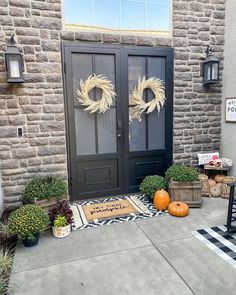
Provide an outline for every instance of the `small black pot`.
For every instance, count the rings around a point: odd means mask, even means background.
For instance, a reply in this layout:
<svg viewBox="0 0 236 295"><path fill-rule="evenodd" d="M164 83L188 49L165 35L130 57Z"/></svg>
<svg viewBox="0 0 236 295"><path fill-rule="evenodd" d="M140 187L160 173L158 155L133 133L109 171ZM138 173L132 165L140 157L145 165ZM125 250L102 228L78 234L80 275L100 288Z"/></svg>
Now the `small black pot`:
<svg viewBox="0 0 236 295"><path fill-rule="evenodd" d="M32 247L38 244L39 239L40 235L39 231L38 233L34 234L34 239L29 239L27 238L23 240L22 241L25 247Z"/></svg>

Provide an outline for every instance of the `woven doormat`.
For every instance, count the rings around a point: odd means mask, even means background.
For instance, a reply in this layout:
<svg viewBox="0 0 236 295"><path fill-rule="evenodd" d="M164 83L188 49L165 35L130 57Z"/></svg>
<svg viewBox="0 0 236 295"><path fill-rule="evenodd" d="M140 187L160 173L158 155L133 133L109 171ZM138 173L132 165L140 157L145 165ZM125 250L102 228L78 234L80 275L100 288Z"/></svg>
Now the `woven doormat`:
<svg viewBox="0 0 236 295"><path fill-rule="evenodd" d="M113 197L106 198L102 200L83 201L81 202L71 204L71 208L73 212L73 218L72 229L74 230L100 226L123 222L126 221L133 221L139 219L155 216L166 215L166 212L158 211L154 208L153 204L149 203L148 199L144 196L136 195L131 196Z"/></svg>
<svg viewBox="0 0 236 295"><path fill-rule="evenodd" d="M230 233L230 235L227 231L227 228L224 226L217 226L219 227L215 227L198 230L192 232L193 235L206 245L224 260L235 268L236 268L236 233Z"/></svg>

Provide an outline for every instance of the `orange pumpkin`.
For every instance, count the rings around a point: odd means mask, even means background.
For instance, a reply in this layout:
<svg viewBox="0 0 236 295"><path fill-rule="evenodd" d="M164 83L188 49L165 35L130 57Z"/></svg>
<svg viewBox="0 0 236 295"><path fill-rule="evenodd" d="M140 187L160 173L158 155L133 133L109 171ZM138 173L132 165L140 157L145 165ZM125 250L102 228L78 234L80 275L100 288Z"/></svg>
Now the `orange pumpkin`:
<svg viewBox="0 0 236 295"><path fill-rule="evenodd" d="M225 175L221 174L217 174L214 178L214 180L218 183L222 183L224 179Z"/></svg>
<svg viewBox="0 0 236 295"><path fill-rule="evenodd" d="M163 210L167 209L170 202L170 198L168 192L167 192L164 190L160 190L156 191L156 192L154 196L154 204L155 208L162 211Z"/></svg>
<svg viewBox="0 0 236 295"><path fill-rule="evenodd" d="M184 217L188 215L189 213L189 209L188 205L182 202L171 202L168 207L168 211L170 215L178 217Z"/></svg>

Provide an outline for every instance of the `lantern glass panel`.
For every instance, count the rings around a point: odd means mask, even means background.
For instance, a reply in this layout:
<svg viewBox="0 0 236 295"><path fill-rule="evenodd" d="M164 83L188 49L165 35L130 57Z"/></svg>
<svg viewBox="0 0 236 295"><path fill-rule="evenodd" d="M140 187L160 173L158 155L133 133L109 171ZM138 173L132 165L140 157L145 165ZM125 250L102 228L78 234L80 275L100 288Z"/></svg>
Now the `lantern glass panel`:
<svg viewBox="0 0 236 295"><path fill-rule="evenodd" d="M211 64L210 63L206 63L204 66L204 81L210 81L211 79Z"/></svg>
<svg viewBox="0 0 236 295"><path fill-rule="evenodd" d="M218 63L213 63L212 66L212 80L218 80L218 67L219 67Z"/></svg>
<svg viewBox="0 0 236 295"><path fill-rule="evenodd" d="M9 56L9 65L10 77L13 78L20 78L20 62L18 58L18 56L14 56L13 55Z"/></svg>

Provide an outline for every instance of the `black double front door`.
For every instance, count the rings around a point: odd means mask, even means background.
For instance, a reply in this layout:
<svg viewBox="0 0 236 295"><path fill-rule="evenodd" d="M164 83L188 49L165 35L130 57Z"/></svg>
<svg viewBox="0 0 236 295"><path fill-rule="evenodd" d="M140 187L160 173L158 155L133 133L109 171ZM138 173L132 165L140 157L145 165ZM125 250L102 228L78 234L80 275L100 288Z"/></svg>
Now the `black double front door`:
<svg viewBox="0 0 236 295"><path fill-rule="evenodd" d="M84 44L64 42L62 47L64 70L64 81L66 116L67 132L67 142L70 188L70 193L73 200L85 199L89 198L122 194L138 191L140 183L146 175L163 175L165 170L172 163L173 83L173 50L169 48L155 48ZM78 100L76 92L80 87L80 80L84 81L92 74L106 76L115 86L116 98L111 108L104 113L88 113ZM159 114L156 110L149 114L143 114L141 120L129 119L131 110L134 106L130 98L138 80L143 77L147 79L152 77L159 78L164 81L165 87L166 102ZM95 88L90 94L90 99L97 100L101 98L101 89ZM144 90L143 99L149 102L153 97L153 93L149 90Z"/></svg>

